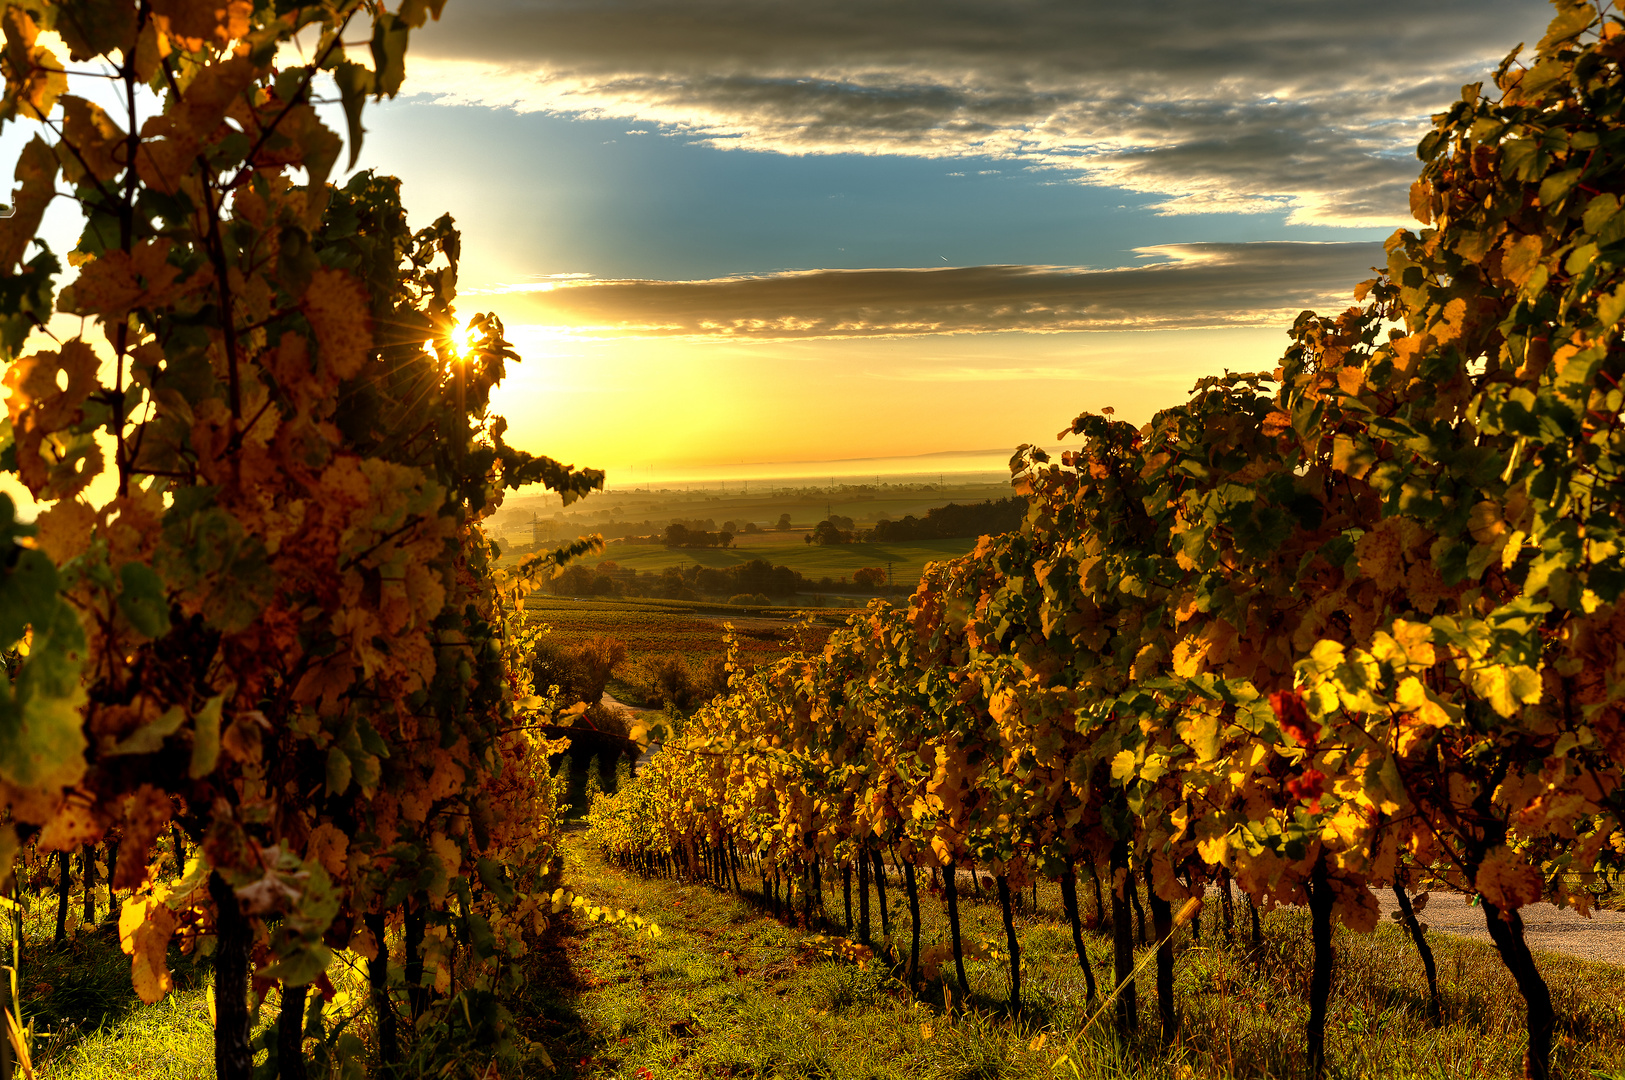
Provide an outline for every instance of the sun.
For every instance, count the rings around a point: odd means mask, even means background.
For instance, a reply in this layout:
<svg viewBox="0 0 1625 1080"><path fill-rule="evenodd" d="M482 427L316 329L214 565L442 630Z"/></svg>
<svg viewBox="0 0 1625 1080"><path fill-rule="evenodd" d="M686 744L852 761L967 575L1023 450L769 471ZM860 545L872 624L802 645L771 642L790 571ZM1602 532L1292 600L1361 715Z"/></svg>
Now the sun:
<svg viewBox="0 0 1625 1080"><path fill-rule="evenodd" d="M454 355L461 359L467 359L471 354L475 344L474 335L469 324L462 320L458 320L448 334L449 343Z"/></svg>

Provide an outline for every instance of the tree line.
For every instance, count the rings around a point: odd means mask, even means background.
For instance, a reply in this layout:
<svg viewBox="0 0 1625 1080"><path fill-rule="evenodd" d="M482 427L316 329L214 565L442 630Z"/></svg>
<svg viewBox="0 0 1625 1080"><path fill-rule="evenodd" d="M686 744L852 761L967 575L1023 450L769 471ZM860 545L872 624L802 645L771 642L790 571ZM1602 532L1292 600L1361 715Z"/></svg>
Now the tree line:
<svg viewBox="0 0 1625 1080"><path fill-rule="evenodd" d="M696 599L759 594L769 598L785 599L798 594L837 592L879 593L892 590L884 568L861 568L848 577L836 579L826 576L815 579L783 565L776 566L763 559L756 559L726 567L709 567L693 564L666 567L656 571L640 571L605 560L593 567L580 560L568 566L548 583L555 595L646 597L664 599ZM911 586L896 587L905 594Z"/></svg>

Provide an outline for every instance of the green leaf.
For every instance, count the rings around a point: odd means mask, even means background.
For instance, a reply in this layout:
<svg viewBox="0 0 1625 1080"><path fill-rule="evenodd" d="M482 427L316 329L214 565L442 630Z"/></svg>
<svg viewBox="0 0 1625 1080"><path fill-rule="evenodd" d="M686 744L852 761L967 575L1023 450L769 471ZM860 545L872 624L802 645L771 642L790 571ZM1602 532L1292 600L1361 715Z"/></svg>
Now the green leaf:
<svg viewBox="0 0 1625 1080"><path fill-rule="evenodd" d="M312 189L325 184L342 147L342 140L324 124L314 122L305 125L300 129L298 141Z"/></svg>
<svg viewBox="0 0 1625 1080"><path fill-rule="evenodd" d="M179 729L186 718L185 710L177 704L169 709L156 719L144 725L116 745L110 755L155 753L161 750L165 739Z"/></svg>
<svg viewBox="0 0 1625 1080"><path fill-rule="evenodd" d="M381 775L381 769L378 759L369 753L351 753L347 756L351 764L354 782L369 796L376 788Z"/></svg>
<svg viewBox="0 0 1625 1080"><path fill-rule="evenodd" d="M369 69L352 61L343 60L334 67L333 75L338 88L347 123L350 152L347 168L354 168L363 142L364 130L360 121L366 97L375 90L375 74Z"/></svg>
<svg viewBox="0 0 1625 1080"><path fill-rule="evenodd" d="M496 940L488 921L477 913L470 913L466 920L470 940L475 949L476 955L483 959L488 958L496 952Z"/></svg>
<svg viewBox="0 0 1625 1080"><path fill-rule="evenodd" d="M33 634L30 652L19 668L8 695L0 681L0 779L20 788L46 789L74 784L85 772L82 706L87 697L81 682L85 636L75 610L54 597L48 614L31 619ZM33 554L49 568L49 560L38 552L28 552L20 563L33 561L26 557ZM3 586L0 586L0 611L5 610Z"/></svg>
<svg viewBox="0 0 1625 1080"><path fill-rule="evenodd" d="M134 628L145 636L156 639L168 632L170 625L169 603L165 593L162 580L156 572L143 563L129 562L121 568L119 574L122 587L117 601L119 609Z"/></svg>
<svg viewBox="0 0 1625 1080"><path fill-rule="evenodd" d="M9 650L22 636L27 627L35 622L49 619L57 602L58 580L57 569L47 556L36 550L23 550L11 568L0 575L0 650Z"/></svg>
<svg viewBox="0 0 1625 1080"><path fill-rule="evenodd" d="M409 24L403 19L386 11L381 11L375 21L371 47L374 64L376 93L393 97L397 94L404 78L405 70L404 60L410 29Z"/></svg>
<svg viewBox="0 0 1625 1080"><path fill-rule="evenodd" d="M1596 312L1598 321L1605 332L1617 325L1622 317L1625 317L1625 283L1609 293L1604 294L1598 298Z"/></svg>
<svg viewBox="0 0 1625 1080"><path fill-rule="evenodd" d="M336 745L329 748L326 765L326 791L328 795L342 794L351 784L352 767L350 759L343 749Z"/></svg>
<svg viewBox="0 0 1625 1080"><path fill-rule="evenodd" d="M501 866L489 857L483 857L476 861L476 869L481 882L491 892L504 904L512 903L516 894L504 879Z"/></svg>
<svg viewBox="0 0 1625 1080"><path fill-rule="evenodd" d="M54 28L68 46L69 58L76 62L83 62L120 47L135 36L136 9L122 0L59 0L55 7Z"/></svg>
<svg viewBox="0 0 1625 1080"><path fill-rule="evenodd" d="M1560 205L1578 181L1583 170L1577 167L1549 175L1542 182L1539 189L1539 198L1543 207L1550 209Z"/></svg>
<svg viewBox="0 0 1625 1080"><path fill-rule="evenodd" d="M1539 674L1528 666L1492 664L1469 672L1469 682L1473 691L1503 717L1510 718L1517 712L1520 704L1537 702L1541 695L1541 682Z"/></svg>
<svg viewBox="0 0 1625 1080"><path fill-rule="evenodd" d="M1589 27L1595 20L1595 13L1591 5L1587 3L1570 4L1555 16L1549 25L1546 34L1539 43L1539 51L1544 52L1577 36Z"/></svg>
<svg viewBox="0 0 1625 1080"><path fill-rule="evenodd" d="M274 978L289 986L308 985L326 971L332 960L333 952L319 941L311 942L302 942L288 954L259 974L264 978Z"/></svg>
<svg viewBox="0 0 1625 1080"><path fill-rule="evenodd" d="M1597 234L1604 224L1620 210L1620 204L1617 196L1605 192L1594 197L1588 202L1582 218L1583 225L1587 233Z"/></svg>
<svg viewBox="0 0 1625 1080"><path fill-rule="evenodd" d="M1532 140L1523 139L1505 142L1501 146L1501 155L1500 166L1503 177L1527 182L1532 181L1543 172L1547 157Z"/></svg>
<svg viewBox="0 0 1625 1080"><path fill-rule="evenodd" d="M212 772L216 764L220 748L220 732L221 710L225 695L221 694L210 698L193 718L194 738L188 774L192 779L198 779Z"/></svg>

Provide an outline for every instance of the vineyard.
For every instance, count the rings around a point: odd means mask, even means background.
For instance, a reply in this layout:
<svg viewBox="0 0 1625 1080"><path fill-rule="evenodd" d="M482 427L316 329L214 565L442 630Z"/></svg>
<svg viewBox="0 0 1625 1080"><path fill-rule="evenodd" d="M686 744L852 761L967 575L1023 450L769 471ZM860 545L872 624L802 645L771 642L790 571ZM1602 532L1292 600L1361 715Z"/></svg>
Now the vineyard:
<svg viewBox="0 0 1625 1080"><path fill-rule="evenodd" d="M1036 880L1058 880L1089 990L1122 1037L1140 1027L1130 898L1143 882L1155 941L1155 1015L1165 1046L1177 1043L1174 934L1214 895L1239 890L1253 911L1302 906L1311 966L1300 1052L1310 1074L1327 1071L1326 1010L1337 963L1333 927L1369 934L1379 922L1375 889L1393 890L1431 986L1426 1009L1440 1020L1435 964L1408 891L1434 886L1470 892L1526 1008L1525 1077L1550 1077L1561 1010L1526 943L1518 909L1544 898L1586 912L1592 884L1625 861L1620 763L1625 760L1621 515L1625 459L1618 322L1625 313L1625 161L1625 22L1563 2L1530 67L1509 56L1489 89L1471 84L1423 141L1411 208L1425 229L1395 234L1384 269L1355 289L1356 306L1328 317L1305 311L1275 372L1213 376L1142 429L1086 412L1062 434L1082 437L1058 462L1027 448L1011 464L1030 509L1019 532L983 539L972 555L930 567L905 609L877 602L815 654L751 675L740 663L728 696L701 710L634 785L594 809L594 843L626 867L740 887L739 873L761 873L763 893L806 922L832 873L868 903L869 881L905 890L915 930L899 969L920 983L919 879L940 873L952 928L947 999L968 994L955 884L966 867L992 876L1002 909L1010 1012L1023 1009L1021 952L1011 901ZM1106 883L1114 937L1112 965L1095 976L1078 925L1079 872Z"/></svg>
<svg viewBox="0 0 1625 1080"><path fill-rule="evenodd" d="M7 408L0 462L33 506L0 496L0 865L9 933L0 1078L52 1074L51 1036L95 1018L62 1006L48 1032L27 1011L53 997L42 959L116 938L134 994L204 1023L218 1078L546 1075L556 1067L530 1003L555 989L568 931L610 922L623 951L661 948L659 921L567 879L555 765L578 715L532 677L543 643L620 637L631 655L724 660L725 689L669 731L636 779L595 800L574 858L599 886L754 894L829 971L875 971L921 1035L982 1027L1016 1073L1072 1065L1190 1076L1192 1060L1234 1075L1341 1075L1369 1065L1329 1021L1336 987L1374 977L1377 942L1408 944L1415 993L1390 1007L1432 1032L1518 1007L1522 1075L1607 1077L1625 1042L1606 977L1571 968L1560 983L1528 944L1519 910L1543 900L1585 914L1625 871L1625 360L1625 20L1595 5L1559 0L1547 36L1433 119L1410 200L1419 228L1398 232L1346 311L1300 316L1273 371L1214 375L1141 428L1092 412L1071 422L1060 459L1026 446L1011 461L1023 525L927 567L905 605L876 601L837 629L792 629L532 596L593 540L501 565L482 528L509 491L541 484L570 502L602 487L603 474L514 449L489 400L516 356L495 316L456 313L461 237L449 216L410 231L398 181L366 172L328 184L342 151L356 163L365 105L400 92L408 41L439 3L35 0L5 6L1 120L31 125L0 239L0 340ZM1444 972L1422 921L1428 894L1472 895L1500 965L1493 1009ZM1267 1062L1219 1057L1223 1014L1175 993L1190 978L1295 996ZM64 264L39 236L47 204L64 191L85 211L86 228ZM1082 980L1081 1005L1057 1012L1057 947ZM329 87L345 117L343 139L317 113ZM1053 1030L1066 1056L1035 1059ZM108 84L85 97L68 74Z"/></svg>

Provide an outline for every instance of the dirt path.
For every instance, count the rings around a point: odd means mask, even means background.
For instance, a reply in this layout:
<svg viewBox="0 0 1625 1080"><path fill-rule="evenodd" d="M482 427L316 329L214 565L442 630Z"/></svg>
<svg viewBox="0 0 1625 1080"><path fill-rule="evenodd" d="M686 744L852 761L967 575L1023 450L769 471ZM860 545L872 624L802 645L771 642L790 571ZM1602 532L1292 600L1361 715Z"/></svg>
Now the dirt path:
<svg viewBox="0 0 1625 1080"><path fill-rule="evenodd" d="M629 728L640 711L614 697L606 690L602 695L601 703L605 708L623 717ZM633 774L636 775L659 748L658 744L652 743L639 754L633 765Z"/></svg>
<svg viewBox="0 0 1625 1080"><path fill-rule="evenodd" d="M1520 909L1527 942L1532 949L1561 953L1583 959L1625 965L1625 911L1594 910L1589 918L1548 903L1539 903ZM1490 942L1483 909L1472 905L1465 894L1433 890L1425 909L1417 917L1428 929ZM1384 889L1376 892L1385 919L1398 908L1392 890Z"/></svg>

